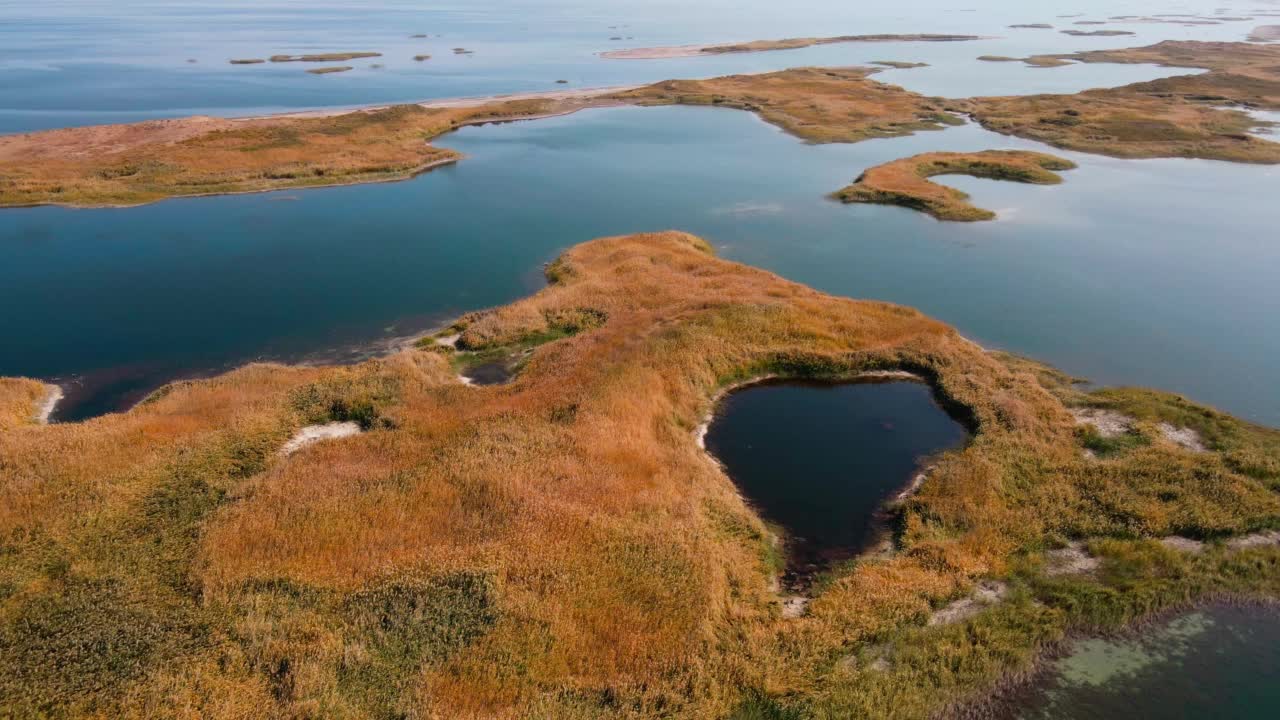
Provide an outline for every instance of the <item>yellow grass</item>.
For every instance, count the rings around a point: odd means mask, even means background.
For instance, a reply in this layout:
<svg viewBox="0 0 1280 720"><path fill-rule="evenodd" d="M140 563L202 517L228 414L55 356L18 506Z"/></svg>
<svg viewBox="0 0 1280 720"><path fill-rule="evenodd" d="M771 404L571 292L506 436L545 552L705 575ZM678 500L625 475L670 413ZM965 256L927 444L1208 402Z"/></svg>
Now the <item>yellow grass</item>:
<svg viewBox="0 0 1280 720"><path fill-rule="evenodd" d="M1171 533L1213 538L1275 525L1280 516L1280 438L1269 432L1158 394L1097 398L1076 393L1045 369L984 352L943 324L903 306L830 297L756 269L716 259L701 239L675 232L598 240L573 248L548 270L554 284L523 302L462 318L460 346L476 352L548 338L510 385L473 388L457 382L445 351L419 348L350 368L248 367L220 378L176 385L131 412L77 424L13 428L0 436L0 690L17 715L268 717L703 718L793 711L809 717L926 717L1026 666L1041 643L1062 636L1078 613L1059 589L1032 604L1029 584L1006 607L957 628L926 628L928 613L987 575L1031 584L1040 551L1069 537L1112 537L1124 542ZM967 448L946 454L902 514L902 549L834 572L802 619L783 620L772 586L772 535L692 437L718 387L765 373L834 379L885 367L920 371L977 433ZM1165 418L1200 430L1214 451L1197 456L1160 440L1100 461L1089 461L1065 403L1106 402L1151 423ZM277 450L302 424L355 419L368 431L282 456ZM887 673L846 661L887 644L899 654ZM1129 596L1113 594L1089 607L1111 607ZM1249 555L1280 562L1272 549Z"/></svg>
<svg viewBox="0 0 1280 720"><path fill-rule="evenodd" d="M44 383L24 378L0 378L0 432L31 423L35 417L39 405L47 395L49 388Z"/></svg>
<svg viewBox="0 0 1280 720"><path fill-rule="evenodd" d="M1039 184L1056 184L1062 180L1053 170L1067 170L1075 167L1074 163L1051 155L1025 151L983 151L972 153L927 153L889 162L867 170L852 184L836 192L833 196L847 203L859 202L898 205L919 210L941 220L964 221L990 220L996 216L993 212L973 206L964 192L932 182L927 178L941 175L960 174L983 178Z"/></svg>

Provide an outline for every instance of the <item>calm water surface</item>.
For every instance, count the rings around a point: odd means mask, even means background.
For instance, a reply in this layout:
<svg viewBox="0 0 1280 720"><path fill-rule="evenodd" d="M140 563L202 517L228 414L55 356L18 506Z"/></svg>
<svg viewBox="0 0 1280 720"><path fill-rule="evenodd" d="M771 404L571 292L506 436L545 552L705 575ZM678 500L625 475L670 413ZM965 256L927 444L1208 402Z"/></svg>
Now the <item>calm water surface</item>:
<svg viewBox="0 0 1280 720"><path fill-rule="evenodd" d="M470 309L509 302L541 286L540 266L568 246L603 235L676 228L704 235L728 258L755 264L831 293L888 300L919 307L985 344L1024 353L1102 383L1159 386L1276 426L1280 421L1280 373L1279 243L1275 243L1277 169L1188 160L1125 161L1061 152L1082 165L1054 188L949 177L1002 219L986 223L943 223L902 208L832 203L825 196L871 165L922 151L1045 147L967 127L849 145L807 145L741 111L667 107L596 110L544 121L467 128L441 141L470 155L461 164L402 183L169 201L125 210L22 209L0 212L0 334L20 340L0 346L0 374L72 379L63 419L115 409L173 377L220 369L252 359L338 359L389 343Z"/></svg>
<svg viewBox="0 0 1280 720"><path fill-rule="evenodd" d="M1074 38L1055 31L1008 29L1011 23L1050 22L1067 29L1074 20L1054 18L1058 12L1084 13L1083 20L1167 12L1213 13L1219 0L1167 2L1159 0L1077 0L1068 11L1037 8L1015 0L979 0L959 8L949 0L900 0L890 3L797 0L783 4L768 0L476 0L426 4L410 0L351 3L334 0L128 0L49 0L38 3L0 2L0 133L191 114L240 115L321 106L339 106L560 88L554 81L565 78L575 87L623 84L810 65L849 65L881 59L930 62L931 68L884 72L883 79L929 93L955 96L1025 92L1073 92L1090 86L1123 84L1184 71L1139 66L1063 68L1052 73L1014 63L981 63L974 59L983 54L1012 55L1140 45L1168 38L1243 39L1255 22L1232 22L1191 28L1166 24L1107 25L1137 32L1132 38ZM991 39L967 43L852 44L773 53L648 61L605 60L596 54L609 49L815 35L924 32L982 35ZM352 61L353 72L320 77L306 74L298 63L231 66L228 59L333 51L376 51L384 57ZM453 47L471 48L473 55L453 55ZM411 59L423 52L434 56L425 63Z"/></svg>
<svg viewBox="0 0 1280 720"><path fill-rule="evenodd" d="M1154 720L1197 720L1205 717L1226 720L1270 720L1280 716L1280 616L1274 610L1218 606L1188 615L1143 632L1137 639L1093 639L1076 642L1065 657L1052 665L1048 679L1026 692L1008 716L1028 720L1110 720L1114 718L1139 717Z"/></svg>
<svg viewBox="0 0 1280 720"><path fill-rule="evenodd" d="M788 536L789 579L793 584L834 563L850 557L872 540L877 515L886 500L905 487L925 457L963 444L967 431L934 403L929 386L915 382L862 382L849 384L779 383L758 384L729 394L720 405L706 437L707 450L724 464L728 474L762 516L785 529Z"/></svg>

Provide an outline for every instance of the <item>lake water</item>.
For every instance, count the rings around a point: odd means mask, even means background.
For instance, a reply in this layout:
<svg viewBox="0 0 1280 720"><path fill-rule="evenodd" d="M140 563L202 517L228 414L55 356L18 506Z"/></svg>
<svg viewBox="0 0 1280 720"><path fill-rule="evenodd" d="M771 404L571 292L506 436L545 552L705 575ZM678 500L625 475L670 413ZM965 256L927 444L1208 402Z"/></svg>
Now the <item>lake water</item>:
<svg viewBox="0 0 1280 720"><path fill-rule="evenodd" d="M323 106L412 101L430 98L555 89L560 78L578 87L624 84L811 65L847 65L882 59L930 62L932 68L884 72L883 79L929 93L955 96L1023 92L1072 92L1091 86L1120 84L1182 72L1150 67L1072 67L1050 73L1015 63L978 63L979 54L1010 55L1141 45L1167 38L1243 40L1255 22L1231 22L1190 28L1173 24L1113 23L1103 27L1133 31L1136 36L1076 38L1051 30L1008 29L1010 23L1049 22L1066 29L1075 21L1166 12L1214 13L1218 0L1171 4L1157 0L1076 0L1068 10L1038 9L1016 0L978 1L959 7L949 0L900 0L890 3L857 3L834 0L699 0L696 4L674 0L479 0L425 4L409 0L352 3L335 0L221 0L217 3L176 0L50 0L38 3L0 2L0 133L191 114L242 115ZM981 35L992 39L965 43L849 44L784 52L655 61L604 60L596 54L610 49L785 37L871 33L947 33ZM231 66L229 59L334 51L380 51L384 57L347 62L355 71L327 76L309 76L298 63ZM475 50L472 55L453 55L454 46ZM431 53L430 61L414 62L414 55ZM1055 18L1059 14L1081 14L1080 18Z"/></svg>
<svg viewBox="0 0 1280 720"><path fill-rule="evenodd" d="M729 476L764 518L784 528L788 541L788 585L803 585L813 574L855 554L874 539L878 512L886 501L907 486L925 457L963 444L968 434L935 403L928 385L908 381L837 384L801 383L763 383L730 393L720 404L706 436L706 449L723 463Z"/></svg>
<svg viewBox="0 0 1280 720"><path fill-rule="evenodd" d="M1018 697L1005 715L1022 720L1108 720L1125 717L1140 717L1152 720L1192 720L1202 718L1220 718L1224 720L1268 720L1280 716L1280 617L1275 610L1216 606L1157 625L1134 638L1082 640L1072 644L1065 657L1051 664L1047 678Z"/></svg>
<svg viewBox="0 0 1280 720"><path fill-rule="evenodd" d="M809 146L744 113L704 108L619 108L530 123L467 128L440 141L469 155L462 163L404 183L172 201L127 210L0 210L0 373L58 380L68 390L57 416L68 421L124 408L167 380L217 372L254 359L343 361L385 350L466 310L509 302L542 286L540 265L576 242L626 232L678 227L710 238L723 256L767 268L831 293L893 301L919 307L986 345L1024 353L1100 383L1148 385L1173 390L1257 421L1280 426L1280 245L1275 239L1277 169L1185 160L1127 161L1059 152L1081 164L1060 187L1035 187L962 178L944 179L1001 215L996 223L946 224L902 208L839 205L824 198L871 165L926 150L1048 149L970 126L854 145ZM976 57L1135 46L1167 39L1239 40L1264 19L1207 26L1120 23L1136 36L1076 39L1056 32L1076 21L1173 12L1215 15L1221 0L1077 0L1056 10L1016 1L901 0L891 3L743 0L474 0L448 3L303 1L48 0L0 3L0 133L203 113L225 116L507 92L642 83L661 79L888 60L929 62L930 68L884 71L878 78L924 93L949 96L1076 91L1187 72L1149 66L1079 65L1055 69L976 61ZM787 476L809 483L756 487L762 506L825 547L857 547L878 504L907 480L917 459L963 438L918 384L760 387L730 397L709 441L738 478ZM1278 624L1238 610L1209 609L1141 647L1092 641L1061 664L1059 679L1023 707L1028 717L1276 717ZM613 48L841 34L917 32L983 34L979 42L832 45L785 52L647 61L605 60L595 54ZM230 58L331 51L378 51L383 58L354 61L351 73L316 77L297 64L228 65ZM803 504L838 497L842 512L824 515ZM730 432L767 433L768 443L730 443ZM1013 30L1007 24L1053 22L1055 30ZM777 442L806 422L817 423L803 436ZM770 406L786 425L766 430ZM1247 14L1258 2L1218 14Z"/></svg>
<svg viewBox="0 0 1280 720"><path fill-rule="evenodd" d="M1101 383L1147 385L1169 389L1263 422L1280 426L1280 397L1258 389L1280 387L1280 283L1280 244L1274 242L1276 168L1187 160L1130 161L1059 152L1081 164L1060 186L1042 187L960 178L944 179L1001 214L995 223L942 223L908 209L838 204L825 197L871 165L923 151L1046 147L968 127L849 145L807 145L743 112L709 108L606 108L543 121L465 128L439 143L469 154L462 163L401 183L167 201L139 208L88 210L33 208L0 212L0 307L0 336L21 339L0 347L0 373L70 380L59 418L72 419L123 407L170 378L218 370L253 359L349 359L472 309L509 302L542 286L540 266L573 244L605 235L676 227L706 236L725 257L765 267L827 292L906 303L951 323L979 342L1029 355Z"/></svg>

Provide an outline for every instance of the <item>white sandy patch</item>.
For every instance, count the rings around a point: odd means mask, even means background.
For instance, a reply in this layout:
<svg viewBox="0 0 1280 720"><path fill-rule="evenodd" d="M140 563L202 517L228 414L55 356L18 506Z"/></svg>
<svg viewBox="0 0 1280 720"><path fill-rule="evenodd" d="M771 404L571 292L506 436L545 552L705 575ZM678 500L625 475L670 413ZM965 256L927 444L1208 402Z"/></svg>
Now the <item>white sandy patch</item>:
<svg viewBox="0 0 1280 720"><path fill-rule="evenodd" d="M1196 540L1180 536L1167 536L1160 540L1161 545L1172 550L1194 554L1202 552L1204 548L1204 543Z"/></svg>
<svg viewBox="0 0 1280 720"><path fill-rule="evenodd" d="M449 335L436 338L435 341L438 345L455 348L457 347L457 343L460 339L461 335L460 333Z"/></svg>
<svg viewBox="0 0 1280 720"><path fill-rule="evenodd" d="M1092 573L1100 566L1100 560L1088 554L1081 542L1073 542L1064 548L1050 551L1045 554L1046 561L1045 574L1049 576L1078 575Z"/></svg>
<svg viewBox="0 0 1280 720"><path fill-rule="evenodd" d="M33 418L36 423L41 424L48 424L51 416L57 404L64 396L63 390L58 385L51 385L45 396L37 407Z"/></svg>
<svg viewBox="0 0 1280 720"><path fill-rule="evenodd" d="M1128 433L1132 430L1133 418L1116 411L1092 408L1072 408L1071 412L1078 425L1091 425L1104 438L1116 437Z"/></svg>
<svg viewBox="0 0 1280 720"><path fill-rule="evenodd" d="M782 599L782 615L784 618L791 619L802 617L806 612L810 599L802 596L789 596Z"/></svg>
<svg viewBox="0 0 1280 720"><path fill-rule="evenodd" d="M1164 438L1192 452L1206 452L1207 448L1198 432L1189 428L1179 428L1167 423L1162 422L1157 426Z"/></svg>
<svg viewBox="0 0 1280 720"><path fill-rule="evenodd" d="M321 441L335 439L357 435L361 432L360 426L354 422L332 422L327 424L307 426L302 428L287 442L283 445L280 451L283 455L290 455L307 446Z"/></svg>
<svg viewBox="0 0 1280 720"><path fill-rule="evenodd" d="M1280 545L1280 531L1264 531L1241 537L1232 539L1227 542L1228 547L1235 549L1243 549L1261 547L1275 546Z"/></svg>
<svg viewBox="0 0 1280 720"><path fill-rule="evenodd" d="M945 607L934 612L927 621L929 626L947 625L963 621L975 616L983 610L1002 601L1008 590L1007 584L993 580L984 580L979 582L970 596L954 601Z"/></svg>

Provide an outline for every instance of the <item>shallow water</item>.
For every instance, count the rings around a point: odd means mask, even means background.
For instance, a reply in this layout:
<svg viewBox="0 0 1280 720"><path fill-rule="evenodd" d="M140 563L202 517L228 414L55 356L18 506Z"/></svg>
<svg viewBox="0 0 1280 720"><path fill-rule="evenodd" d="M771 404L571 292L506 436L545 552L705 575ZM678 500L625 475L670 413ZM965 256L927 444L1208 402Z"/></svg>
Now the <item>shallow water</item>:
<svg viewBox="0 0 1280 720"><path fill-rule="evenodd" d="M1165 12L1213 12L1218 2L1078 0L1069 11L1030 8L1014 0L990 0L959 9L949 0L901 0L891 3L853 3L830 0L701 0L697 4L670 0L478 0L430 5L404 0L353 3L330 0L223 0L217 3L165 0L51 0L39 3L0 3L0 133L198 113L235 116L293 109L554 89L559 78L579 87L653 82L659 79L761 71L812 64L847 65L882 59L930 62L931 68L886 71L881 78L927 93L950 95L1075 91L1093 86L1122 84L1186 71L1139 66L1075 67L1052 73L1011 63L978 63L979 54L1012 55L1140 45L1168 38L1243 39L1255 23L1233 22L1192 28L1163 24L1110 24L1103 27L1131 30L1138 35L1113 38L1073 38L1052 30L1009 30L1012 23L1049 22L1066 29L1075 19L1055 19L1058 12L1085 13L1081 20ZM609 49L801 36L926 32L991 36L982 42L851 44L772 53L647 61L606 60L596 54ZM231 66L228 59L332 51L381 51L384 57L340 63L356 67L352 72L320 77L306 74L300 63ZM453 47L471 48L475 55L453 55ZM422 52L434 56L425 63L411 59Z"/></svg>
<svg viewBox="0 0 1280 720"><path fill-rule="evenodd" d="M1234 720L1266 720L1280 716L1280 616L1272 609L1216 606L1149 628L1134 638L1081 640L1071 645L1066 656L1051 665L1047 678L1018 697L1006 715L1022 719L1105 720L1122 717L1140 717L1155 720L1175 720L1212 717Z"/></svg>
<svg viewBox="0 0 1280 720"><path fill-rule="evenodd" d="M122 407L169 378L226 368L253 359L343 359L440 323L464 311L509 302L543 285L539 267L573 244L605 235L676 227L706 236L727 258L755 264L832 293L907 303L957 326L976 341L1033 356L1100 383L1146 385L1169 389L1263 422L1280 425L1280 398L1258 389L1280 386L1280 284L1273 282L1280 251L1274 239L1276 168L1181 160L1129 161L1058 152L1080 163L1059 186L1043 187L960 178L944 178L1001 215L995 223L943 223L902 208L834 203L824 197L871 165L923 151L1046 147L968 127L849 145L807 145L745 113L724 109L665 107L596 110L548 120L467 128L440 141L469 155L462 163L401 183L168 201L140 208L91 210L36 208L0 212L0 307L0 336L19 340L0 346L0 374L72 379L58 416L68 420ZM1211 195L1214 212L1200 210Z"/></svg>
<svg viewBox="0 0 1280 720"><path fill-rule="evenodd" d="M796 383L764 383L737 390L722 400L706 436L707 450L724 464L727 473L762 517L784 528L788 539L788 576L792 585L860 550L873 539L878 512L886 501L907 486L925 457L963 444L967 431L934 403L930 388L921 382L897 381L842 384Z"/></svg>

